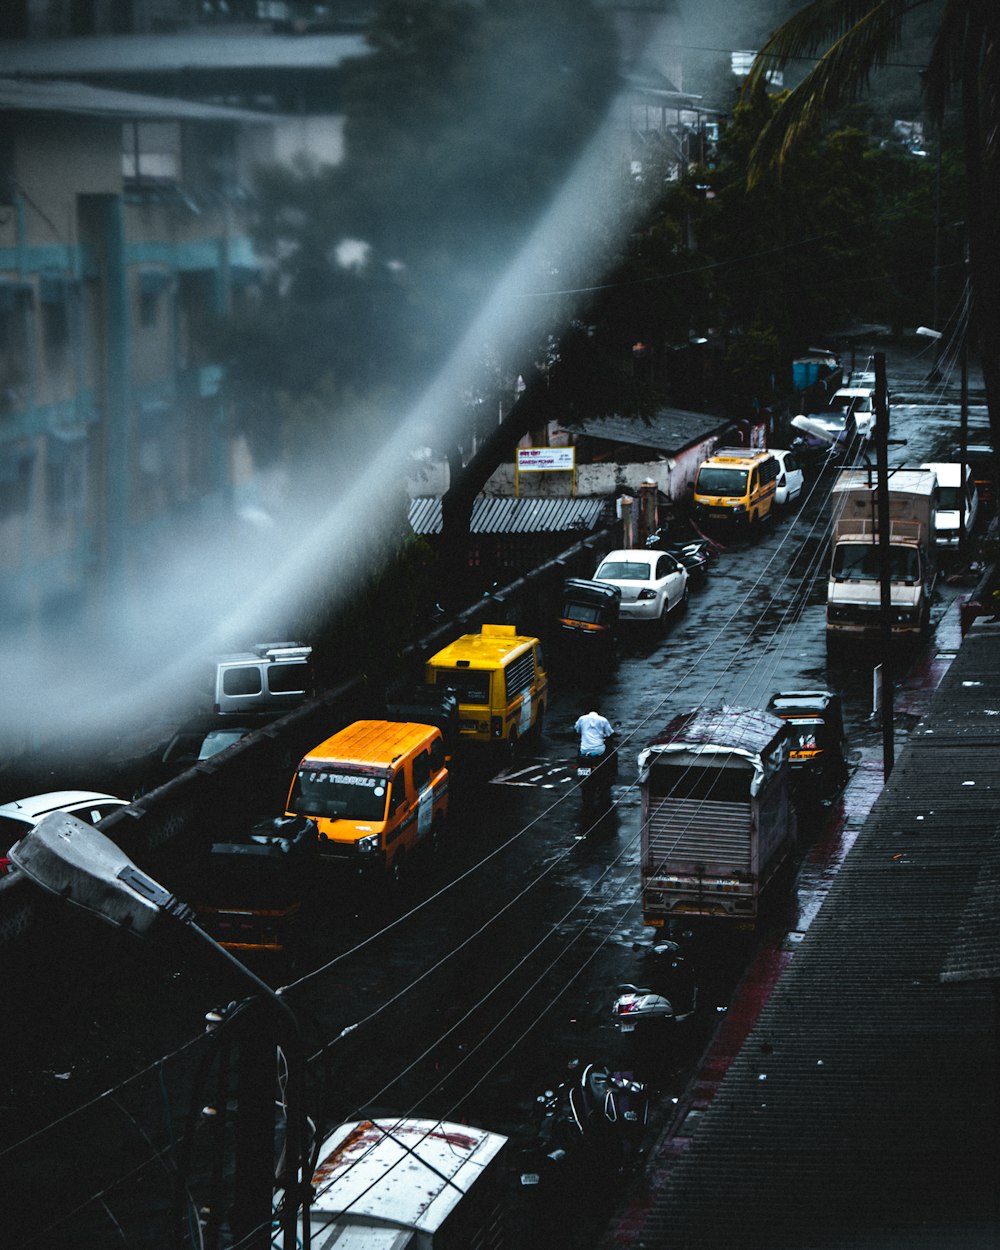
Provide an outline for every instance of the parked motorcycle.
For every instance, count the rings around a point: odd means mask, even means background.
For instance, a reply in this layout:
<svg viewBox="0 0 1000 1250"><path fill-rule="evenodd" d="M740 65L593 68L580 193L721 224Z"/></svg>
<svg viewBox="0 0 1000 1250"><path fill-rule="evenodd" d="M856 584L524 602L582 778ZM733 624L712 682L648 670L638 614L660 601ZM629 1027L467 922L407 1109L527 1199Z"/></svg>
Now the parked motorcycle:
<svg viewBox="0 0 1000 1250"><path fill-rule="evenodd" d="M664 549L678 560L687 570L691 579L703 579L718 556L717 548L708 540L700 539L682 543L667 543Z"/></svg>
<svg viewBox="0 0 1000 1250"><path fill-rule="evenodd" d="M587 1064L581 1069L573 1063L574 1076L537 1097L540 1119L525 1154L520 1176L521 1184L529 1186L551 1183L555 1177L590 1166L597 1167L605 1177L609 1168L621 1176L636 1163L649 1115L648 1089L628 1071L613 1071L607 1065Z"/></svg>
<svg viewBox="0 0 1000 1250"><path fill-rule="evenodd" d="M675 540L667 538L666 534L658 530L646 540L646 548L664 551L671 555L685 567L689 575L689 579L699 580L705 577L709 569L718 557L718 546L708 539L703 538L683 540Z"/></svg>
<svg viewBox="0 0 1000 1250"><path fill-rule="evenodd" d="M683 955L677 942L664 940L647 950L642 962L642 984L620 984L612 1009L612 1015L622 1033L634 1033L639 1025L663 1024L678 1025L695 1013L697 1002L697 990L694 971L690 963Z"/></svg>
<svg viewBox="0 0 1000 1250"><path fill-rule="evenodd" d="M607 1066L590 1064L585 1067L578 1083L570 1089L569 1100L573 1120L592 1155L603 1166L610 1166L620 1175L630 1170L637 1161L642 1139L649 1117L649 1099L646 1085L636 1080L630 1071L611 1071Z"/></svg>

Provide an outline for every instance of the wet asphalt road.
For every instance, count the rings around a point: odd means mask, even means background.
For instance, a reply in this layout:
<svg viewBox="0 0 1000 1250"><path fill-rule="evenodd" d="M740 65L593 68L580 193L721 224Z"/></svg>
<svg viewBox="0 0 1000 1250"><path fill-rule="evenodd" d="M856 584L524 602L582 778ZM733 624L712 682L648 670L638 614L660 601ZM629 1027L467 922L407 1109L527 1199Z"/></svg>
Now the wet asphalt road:
<svg viewBox="0 0 1000 1250"><path fill-rule="evenodd" d="M827 525L826 496L833 474L811 476L803 499L753 542L721 537L725 548L704 584L693 586L689 606L662 634L626 630L608 670L550 650L552 691L543 737L498 776L474 767L456 769L449 841L442 855L413 875L402 897L394 901L325 882L306 965L314 970L287 994L307 1025L311 1105L333 1122L376 1111L465 1119L511 1135L516 1150L534 1119L535 1094L560 1082L572 1060L633 1069L657 1094L654 1134L710 1037L754 948L755 937L715 927L694 930L685 943L699 975L699 1010L689 1024L640 1043L617 1033L609 1015L617 984L635 979L641 952L652 940L638 910L638 806L634 757L675 712L713 703L761 705L780 687L828 686L843 692L849 739L855 752L877 746L880 730L870 721L871 663L864 656L838 669L827 668L823 627ZM186 1037L212 1002L210 984L181 970L160 967L156 1001L143 998L141 980L115 990L118 1000L32 1079L39 1090L50 1089L58 1067L127 1064L130 1038L141 1016L142 1046L152 1057ZM516 1244L524 1248L594 1242L619 1195L614 1185L570 1173L568 1187L550 1196L512 1184ZM584 817L569 772L575 749L572 722L594 706L619 726L621 764L610 813L596 822ZM113 1195L83 1215L73 1237L53 1231L44 1244L166 1245L162 1212L152 1219L135 1194ZM955 406L906 402L893 406L893 436L909 440L890 457L896 464L955 458ZM834 806L810 809L800 820L800 855L811 854L813 873L797 895L773 907L762 926L772 934L798 927L798 916L809 912L829 840L830 871L835 871ZM938 619L958 590L941 581L933 618ZM910 727L901 712L899 737Z"/></svg>

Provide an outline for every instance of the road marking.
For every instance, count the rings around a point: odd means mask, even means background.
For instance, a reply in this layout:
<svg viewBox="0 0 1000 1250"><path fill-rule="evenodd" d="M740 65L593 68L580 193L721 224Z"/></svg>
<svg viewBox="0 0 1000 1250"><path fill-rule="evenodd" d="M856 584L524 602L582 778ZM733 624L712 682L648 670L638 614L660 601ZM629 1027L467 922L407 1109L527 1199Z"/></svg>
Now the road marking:
<svg viewBox="0 0 1000 1250"><path fill-rule="evenodd" d="M533 788L555 788L560 785L572 784L574 780L572 762L553 762L542 759L521 762L515 766L502 771L490 779L492 784L519 786Z"/></svg>

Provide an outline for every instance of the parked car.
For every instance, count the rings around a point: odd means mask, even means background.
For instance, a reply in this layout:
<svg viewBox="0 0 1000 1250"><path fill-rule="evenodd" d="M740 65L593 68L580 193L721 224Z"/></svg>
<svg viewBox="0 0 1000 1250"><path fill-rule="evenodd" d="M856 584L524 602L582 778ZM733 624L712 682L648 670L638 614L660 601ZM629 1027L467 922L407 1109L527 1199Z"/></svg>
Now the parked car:
<svg viewBox="0 0 1000 1250"><path fill-rule="evenodd" d="M617 586L621 591L620 615L621 621L656 622L663 623L670 612L684 608L687 601L689 575L686 568L671 554L654 550L621 549L612 551L603 559L594 575L594 580Z"/></svg>
<svg viewBox="0 0 1000 1250"><path fill-rule="evenodd" d="M838 389L831 398L827 416L844 421L848 412L853 415L859 435L865 439L870 438L873 431L874 409L874 388L864 383L855 383Z"/></svg>
<svg viewBox="0 0 1000 1250"><path fill-rule="evenodd" d="M961 463L948 462L922 463L921 468L933 471L937 475L939 492L934 525L934 539L938 545L953 546L959 543L960 517L964 511L963 521L965 536L969 536L975 523L978 510L978 496L972 470L969 464L965 464L964 483Z"/></svg>
<svg viewBox="0 0 1000 1250"><path fill-rule="evenodd" d="M779 472L776 482L775 504L780 507L786 506L801 497L804 484L804 474L797 454L791 450L771 448L771 454L779 461Z"/></svg>
<svg viewBox="0 0 1000 1250"><path fill-rule="evenodd" d="M10 867L7 852L14 843L29 833L34 826L46 816L54 812L64 811L92 825L96 825L114 811L129 805L128 801L104 793L75 790L63 790L27 797L0 805L0 876L5 875Z"/></svg>
<svg viewBox="0 0 1000 1250"><path fill-rule="evenodd" d="M237 718L224 715L205 714L193 717L182 725L172 736L159 756L150 763L142 779L142 784L137 790L137 796L161 785L228 748L255 730L271 722L274 716L246 716Z"/></svg>

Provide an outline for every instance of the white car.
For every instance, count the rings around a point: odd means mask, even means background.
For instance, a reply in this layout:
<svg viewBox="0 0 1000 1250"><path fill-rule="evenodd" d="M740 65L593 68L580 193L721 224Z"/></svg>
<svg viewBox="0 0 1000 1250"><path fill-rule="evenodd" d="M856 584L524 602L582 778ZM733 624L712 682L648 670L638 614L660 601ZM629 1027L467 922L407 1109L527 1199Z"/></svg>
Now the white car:
<svg viewBox="0 0 1000 1250"><path fill-rule="evenodd" d="M128 801L104 793L74 790L62 790L28 797L0 805L0 876L8 870L7 852L12 845L26 834L47 815L57 811L64 811L94 826L114 811L129 805Z"/></svg>
<svg viewBox="0 0 1000 1250"><path fill-rule="evenodd" d="M620 616L621 621L657 622L664 623L669 612L683 608L688 598L688 571L673 555L653 549L623 549L610 552L602 561L594 575L594 580L611 584L621 589Z"/></svg>
<svg viewBox="0 0 1000 1250"><path fill-rule="evenodd" d="M931 462L922 464L919 468L934 471L937 476L939 489L934 527L935 543L953 547L959 543L960 519L960 509L964 509L964 527L966 538L970 535L975 523L978 507L978 497L970 465L965 466L965 483L963 491L961 464L953 462Z"/></svg>
<svg viewBox="0 0 1000 1250"><path fill-rule="evenodd" d="M858 433L863 439L869 439L873 432L874 410L874 389L862 383L845 386L838 389L831 398L829 416L839 421L840 426L843 430L849 411L854 417Z"/></svg>
<svg viewBox="0 0 1000 1250"><path fill-rule="evenodd" d="M796 454L788 450L769 448L770 452L779 461L779 473L776 480L775 505L781 507L786 506L800 497L804 486L804 475Z"/></svg>

